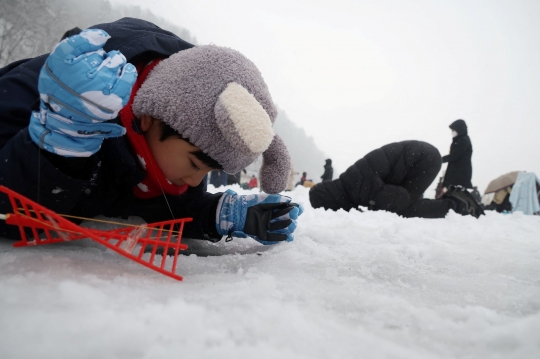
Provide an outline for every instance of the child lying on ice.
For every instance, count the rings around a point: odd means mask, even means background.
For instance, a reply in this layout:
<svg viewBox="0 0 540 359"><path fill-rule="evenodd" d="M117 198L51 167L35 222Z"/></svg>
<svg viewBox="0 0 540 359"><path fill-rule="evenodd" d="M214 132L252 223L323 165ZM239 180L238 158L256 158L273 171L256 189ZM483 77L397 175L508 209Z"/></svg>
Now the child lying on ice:
<svg viewBox="0 0 540 359"><path fill-rule="evenodd" d="M141 216L147 223L185 217L194 217L184 230L185 237L218 241L224 236L251 237L266 245L291 240L302 208L277 193L285 189L290 171L290 158L282 141L271 129L277 112L262 76L255 65L237 51L217 46L194 46L148 22L127 18L112 23L97 25L60 42L52 53L10 64L0 72L0 183L58 213L82 217L107 216ZM201 181L211 169L221 169L235 174L262 154L265 161L260 174L262 190L270 194L242 196L230 190L224 193L210 194L203 191ZM0 237L18 238L16 228L0 222ZM11 212L11 206L6 197L0 194L0 213Z"/></svg>
<svg viewBox="0 0 540 359"><path fill-rule="evenodd" d="M471 194L462 188L451 186L442 198L433 200L422 198L424 192L433 181L441 168L441 157L439 151L430 144L419 141L404 141L386 145L369 153L350 167L336 180L319 183L310 190L310 201L313 207L336 210L343 209L348 211L359 206L363 206L375 210L384 210L396 213L404 217L444 218L450 209L464 215L471 215L477 218L483 213L481 206L475 201Z"/></svg>

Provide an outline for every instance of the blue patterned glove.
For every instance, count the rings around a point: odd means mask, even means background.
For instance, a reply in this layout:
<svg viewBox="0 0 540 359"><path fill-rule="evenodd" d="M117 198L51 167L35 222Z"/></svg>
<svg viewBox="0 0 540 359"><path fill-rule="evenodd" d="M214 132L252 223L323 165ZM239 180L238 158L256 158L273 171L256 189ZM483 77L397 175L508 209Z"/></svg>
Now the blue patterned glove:
<svg viewBox="0 0 540 359"><path fill-rule="evenodd" d="M275 194L270 194L239 195L235 192L231 190L227 190L221 198L218 204L216 215L216 227L219 234L244 238L248 236L265 245L275 244L284 241L291 242L294 238L293 233L297 226L296 220L303 212L302 207L295 203L290 203L291 199L287 197Z"/></svg>
<svg viewBox="0 0 540 359"><path fill-rule="evenodd" d="M104 138L123 136L126 132L122 126L103 122L115 118L128 101L138 73L134 66L126 62L125 57L118 51L105 52L102 48L110 37L105 31L97 29L87 29L60 42L47 59L40 73L38 87L40 94L40 110L32 113L29 128L31 138L39 146L50 152L67 157L88 157L98 151Z"/></svg>

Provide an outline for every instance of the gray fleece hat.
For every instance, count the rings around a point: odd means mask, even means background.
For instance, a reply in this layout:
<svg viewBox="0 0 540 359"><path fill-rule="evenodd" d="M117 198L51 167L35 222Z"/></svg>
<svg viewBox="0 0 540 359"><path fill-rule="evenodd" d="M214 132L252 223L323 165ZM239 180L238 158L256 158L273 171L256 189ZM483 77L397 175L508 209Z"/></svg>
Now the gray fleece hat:
<svg viewBox="0 0 540 359"><path fill-rule="evenodd" d="M260 171L261 189L268 193L278 193L286 188L291 167L290 158L285 145L279 136L275 134L272 127L277 115L277 111L270 94L261 74L254 64L239 52L228 48L211 45L204 45L181 51L162 61L152 70L137 93L132 106L135 116L139 117L144 114L160 119L177 131L185 138L219 163L227 173L236 173L255 161L259 155L263 154L263 164Z"/></svg>

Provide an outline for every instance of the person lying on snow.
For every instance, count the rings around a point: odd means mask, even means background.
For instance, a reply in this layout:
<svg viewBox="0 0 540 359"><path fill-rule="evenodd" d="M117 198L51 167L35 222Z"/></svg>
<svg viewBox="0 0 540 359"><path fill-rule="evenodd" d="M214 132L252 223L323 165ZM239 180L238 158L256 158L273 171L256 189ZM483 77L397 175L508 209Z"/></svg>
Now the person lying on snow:
<svg viewBox="0 0 540 359"><path fill-rule="evenodd" d="M219 46L194 46L146 21L126 17L115 22L97 25L61 41L50 54L16 62L0 70L0 183L58 213L86 217L101 215L114 217L141 216L146 222L166 221L174 218L193 217L193 222L185 224L184 237L218 241L224 236L251 237L264 244L292 241L297 219L302 212L301 207L278 193L285 189L290 171L290 158L284 144L272 128L277 112L264 80L254 64L237 51ZM262 153L264 160L260 175L262 189L267 193L243 196L229 190L224 193L211 194L203 191L201 181L211 169L223 169L229 173L236 173L250 164ZM0 221L0 237L18 238L17 228ZM0 197L0 214L13 211L5 195Z"/></svg>
<svg viewBox="0 0 540 359"><path fill-rule="evenodd" d="M423 194L439 172L442 163L439 151L429 143L418 141L404 141L386 145L369 153L350 167L336 180L319 183L311 189L309 193L311 205L315 208L321 208L336 210L341 209L348 210L362 206L374 210L384 210L396 213L404 217L443 218L450 209L463 215L471 215L477 218L484 213L481 207L467 191L461 187L451 186L441 199L422 199Z"/></svg>

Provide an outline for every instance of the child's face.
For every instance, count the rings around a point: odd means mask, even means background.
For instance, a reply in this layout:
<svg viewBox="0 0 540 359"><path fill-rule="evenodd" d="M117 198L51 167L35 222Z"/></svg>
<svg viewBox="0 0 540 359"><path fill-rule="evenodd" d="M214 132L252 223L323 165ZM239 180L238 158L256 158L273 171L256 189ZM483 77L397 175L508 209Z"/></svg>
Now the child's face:
<svg viewBox="0 0 540 359"><path fill-rule="evenodd" d="M212 169L199 160L193 153L201 150L197 147L192 145L186 141L173 136L169 137L163 141L160 141L161 133L161 128L160 121L144 114L141 118L141 128L151 153L157 165L167 179L174 184L180 186L186 184L192 187L199 185L206 174Z"/></svg>

